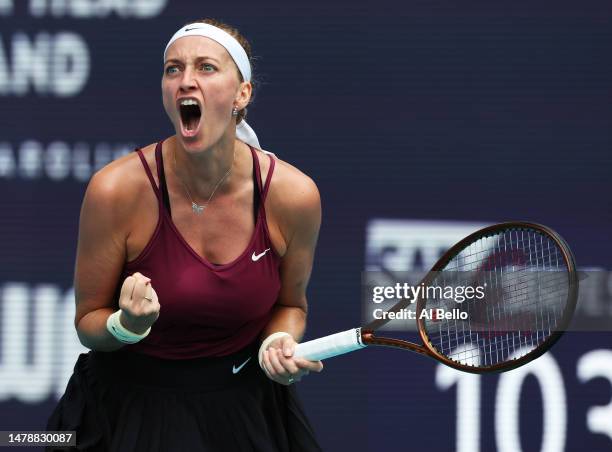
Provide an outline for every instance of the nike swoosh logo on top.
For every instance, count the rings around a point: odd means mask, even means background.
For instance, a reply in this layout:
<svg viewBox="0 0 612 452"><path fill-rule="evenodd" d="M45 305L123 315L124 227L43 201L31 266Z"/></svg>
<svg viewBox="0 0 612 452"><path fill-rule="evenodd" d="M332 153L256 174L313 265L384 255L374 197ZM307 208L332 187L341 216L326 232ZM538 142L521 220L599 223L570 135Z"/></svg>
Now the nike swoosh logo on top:
<svg viewBox="0 0 612 452"><path fill-rule="evenodd" d="M267 248L267 249L262 252L263 253L257 254L254 252L253 251L252 257L252 261L257 261L267 253L270 249L271 248Z"/></svg>
<svg viewBox="0 0 612 452"><path fill-rule="evenodd" d="M195 29L202 28L200 27L194 27L192 28L187 28L183 31L187 32Z"/></svg>
<svg viewBox="0 0 612 452"><path fill-rule="evenodd" d="M250 361L251 357L250 357L245 361L241 364L241 365L237 367L234 365L233 364L232 373L235 374L236 374Z"/></svg>

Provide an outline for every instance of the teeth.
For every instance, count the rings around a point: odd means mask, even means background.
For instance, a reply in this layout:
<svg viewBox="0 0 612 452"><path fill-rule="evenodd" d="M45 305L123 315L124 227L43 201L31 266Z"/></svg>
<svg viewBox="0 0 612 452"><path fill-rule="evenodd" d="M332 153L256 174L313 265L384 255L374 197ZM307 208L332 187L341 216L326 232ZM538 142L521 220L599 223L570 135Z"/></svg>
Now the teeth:
<svg viewBox="0 0 612 452"><path fill-rule="evenodd" d="M185 106L192 105L196 105L197 107L198 103L195 100L191 99L185 99L180 102L180 105Z"/></svg>

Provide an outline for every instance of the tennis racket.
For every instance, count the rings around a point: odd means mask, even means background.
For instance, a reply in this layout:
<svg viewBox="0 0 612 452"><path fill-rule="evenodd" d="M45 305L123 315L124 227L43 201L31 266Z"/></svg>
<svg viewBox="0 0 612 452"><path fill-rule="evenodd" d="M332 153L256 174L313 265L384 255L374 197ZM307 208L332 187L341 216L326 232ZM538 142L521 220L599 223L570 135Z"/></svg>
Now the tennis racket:
<svg viewBox="0 0 612 452"><path fill-rule="evenodd" d="M298 344L294 355L317 361L372 346L383 346L408 350L430 357L456 369L473 373L498 372L510 370L532 361L550 349L568 327L575 309L578 292L578 281L573 254L564 240L550 228L538 224L523 222L510 222L489 226L471 234L453 246L438 260L419 285L422 289L416 299L403 298L387 311L386 316L367 325ZM376 336L373 332L390 321L390 313L398 313L412 303L416 303L415 316L421 345L394 338ZM481 287L481 298L449 297L444 295L460 293L456 288Z"/></svg>

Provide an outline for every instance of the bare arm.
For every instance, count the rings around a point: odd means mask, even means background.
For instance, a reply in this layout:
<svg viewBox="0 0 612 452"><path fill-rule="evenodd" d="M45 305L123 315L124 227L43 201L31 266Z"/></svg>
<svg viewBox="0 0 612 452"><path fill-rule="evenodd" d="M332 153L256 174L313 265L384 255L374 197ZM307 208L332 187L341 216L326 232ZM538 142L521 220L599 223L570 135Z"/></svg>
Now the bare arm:
<svg viewBox="0 0 612 452"><path fill-rule="evenodd" d="M287 240L287 250L281 261L280 273L281 279L281 288L273 317L264 330L264 337L274 332L283 331L290 333L296 340L300 340L304 333L307 311L306 289L308 284L311 272L321 219L321 206L318 190L312 181L304 176L304 180L298 185L296 192L291 194L293 198L290 206L284 209L284 229Z"/></svg>
<svg viewBox="0 0 612 452"><path fill-rule="evenodd" d="M275 332L283 331L291 334L293 339L284 338L274 342L264 355L264 365L273 380L286 384L292 381L287 378L292 375L297 381L310 370L320 371L323 365L319 362L312 362L297 358L291 358L295 341L299 342L303 336L306 324L307 308L306 290L311 273L315 249L321 221L321 206L319 194L313 181L301 174L298 181L292 181L292 189L284 192L291 197L284 202L279 216L282 221L281 226L287 245L286 252L282 259L280 271L281 279L281 290L270 321L264 330L262 339Z"/></svg>
<svg viewBox="0 0 612 452"><path fill-rule="evenodd" d="M81 209L75 273L75 286L76 308L75 324L80 341L85 347L95 350L108 351L120 349L123 345L106 330L106 320L116 309L117 301L113 299L119 276L126 255L125 238L122 232L120 215L112 208L120 199L115 193L116 189L113 185L113 180L104 173L95 173L88 186Z"/></svg>
<svg viewBox="0 0 612 452"><path fill-rule="evenodd" d="M89 184L81 210L75 274L75 285L76 307L75 324L80 342L89 349L103 351L114 351L124 346L106 330L106 322L110 314L116 311L119 301L115 296L120 276L126 257L126 240L129 233L128 221L133 207L125 195L130 192L120 183L118 171L106 169L95 174ZM145 294L151 294L150 280L138 273L127 278L123 283L120 297L123 305L133 299L140 301ZM126 312L122 311L120 320L123 326L136 333L141 333L147 329L149 325L130 323L125 317Z"/></svg>

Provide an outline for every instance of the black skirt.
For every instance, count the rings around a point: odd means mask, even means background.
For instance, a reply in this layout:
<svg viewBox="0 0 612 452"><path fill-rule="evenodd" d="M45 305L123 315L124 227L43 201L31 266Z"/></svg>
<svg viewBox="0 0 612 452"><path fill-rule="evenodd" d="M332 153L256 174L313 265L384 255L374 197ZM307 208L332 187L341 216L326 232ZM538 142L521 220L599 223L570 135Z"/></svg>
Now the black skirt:
<svg viewBox="0 0 612 452"><path fill-rule="evenodd" d="M165 360L127 351L105 352L90 352L79 356L66 390L48 421L47 430L62 431L76 430L77 447L70 450L94 452L107 452L237 451L279 452L292 451L321 451L299 402L294 387L280 385L267 378L257 363L256 346L254 345L235 354L219 358L203 358L183 360ZM47 448L48 451L68 449Z"/></svg>

